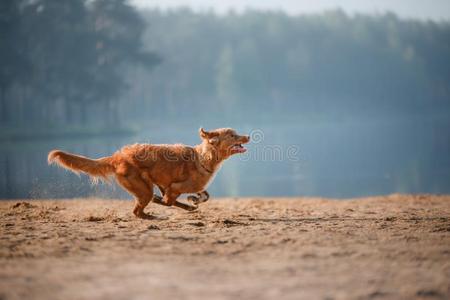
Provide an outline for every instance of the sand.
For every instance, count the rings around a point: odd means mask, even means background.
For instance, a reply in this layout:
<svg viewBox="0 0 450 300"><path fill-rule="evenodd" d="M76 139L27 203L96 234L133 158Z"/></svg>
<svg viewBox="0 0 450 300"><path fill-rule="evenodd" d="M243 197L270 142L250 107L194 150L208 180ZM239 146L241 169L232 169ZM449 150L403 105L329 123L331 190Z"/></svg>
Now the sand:
<svg viewBox="0 0 450 300"><path fill-rule="evenodd" d="M132 201L85 199L48 201L37 200L15 201L0 201L0 299L265 299L450 299L450 196L431 196L390 195L390 196L348 200L332 200L303 198L281 199L270 198L232 199L212 199L195 212L153 205L148 208L155 216L155 220L141 220L131 216Z"/></svg>

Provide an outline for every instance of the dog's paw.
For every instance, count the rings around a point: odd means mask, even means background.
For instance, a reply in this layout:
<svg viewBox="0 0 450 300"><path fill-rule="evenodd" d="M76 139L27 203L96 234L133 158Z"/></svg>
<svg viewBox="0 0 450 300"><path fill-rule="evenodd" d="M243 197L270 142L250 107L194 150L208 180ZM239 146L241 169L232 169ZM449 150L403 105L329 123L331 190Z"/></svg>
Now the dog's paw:
<svg viewBox="0 0 450 300"><path fill-rule="evenodd" d="M198 197L191 195L192 196L188 196L187 199L190 202L195 206L197 206L200 202L200 201L199 197Z"/></svg>
<svg viewBox="0 0 450 300"><path fill-rule="evenodd" d="M208 201L209 197L209 195L207 191L202 191L204 192L197 193L196 196L191 195L187 197L187 200L191 202L192 204L196 206L200 204L201 203Z"/></svg>

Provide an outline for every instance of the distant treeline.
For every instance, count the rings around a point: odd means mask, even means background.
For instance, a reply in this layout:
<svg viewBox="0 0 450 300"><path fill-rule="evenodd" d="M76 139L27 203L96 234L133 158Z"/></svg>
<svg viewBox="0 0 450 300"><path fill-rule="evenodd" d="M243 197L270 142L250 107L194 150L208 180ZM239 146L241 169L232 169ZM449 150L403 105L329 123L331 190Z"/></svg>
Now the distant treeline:
<svg viewBox="0 0 450 300"><path fill-rule="evenodd" d="M339 10L315 15L290 16L280 12L265 12L251 11L241 14L230 13L224 16L218 16L211 13L194 13L186 9L164 12L156 10L142 13L149 26L144 39L147 48L162 55L163 61L152 73L136 76L133 87L135 91L132 97L141 101L135 113L143 112L142 116L148 118L148 112L157 110L164 115L191 118L190 111L202 116L210 114L249 117L278 116L282 118L294 115L323 115L368 116L433 113L450 115L450 22L428 22L399 19L395 14L350 16ZM139 109L150 103L148 110Z"/></svg>
<svg viewBox="0 0 450 300"><path fill-rule="evenodd" d="M448 116L450 109L450 23L399 19L394 14L350 16L339 10L315 15L290 16L283 13L250 11L240 14L216 15L212 13L195 13L187 9L169 11L149 10L139 13L124 0L35 0L2 0L0 6L0 104L2 126L63 126L77 124L117 124L122 120L137 122L198 118L265 118L269 116L281 119L303 115L323 115L362 116L427 114Z"/></svg>
<svg viewBox="0 0 450 300"><path fill-rule="evenodd" d="M135 9L122 0L33 0L1 0L0 5L0 125L12 127L26 127L32 131L34 127L29 126L51 127L80 125L99 120L110 125L116 125L120 118L117 106L118 101L126 89L124 72L136 63L147 69L156 64L160 59L154 54L143 50L141 37L145 29L145 23Z"/></svg>

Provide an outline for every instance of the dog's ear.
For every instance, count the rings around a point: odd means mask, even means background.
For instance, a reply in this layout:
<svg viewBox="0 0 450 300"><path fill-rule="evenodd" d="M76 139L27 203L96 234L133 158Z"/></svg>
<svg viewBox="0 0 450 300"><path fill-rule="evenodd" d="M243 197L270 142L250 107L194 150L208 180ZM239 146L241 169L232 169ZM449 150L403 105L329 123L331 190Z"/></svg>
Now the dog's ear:
<svg viewBox="0 0 450 300"><path fill-rule="evenodd" d="M200 137L204 139L210 139L214 137L216 137L220 134L219 133L212 131L209 132L204 130L205 129L201 128L199 130Z"/></svg>
<svg viewBox="0 0 450 300"><path fill-rule="evenodd" d="M207 140L210 144L215 145L217 145L219 141L218 133L216 132L210 132L206 131L202 128L200 128L199 131L200 137L203 139Z"/></svg>
<svg viewBox="0 0 450 300"><path fill-rule="evenodd" d="M207 139L208 137L208 132L206 131L201 127L199 130L199 134L202 139Z"/></svg>

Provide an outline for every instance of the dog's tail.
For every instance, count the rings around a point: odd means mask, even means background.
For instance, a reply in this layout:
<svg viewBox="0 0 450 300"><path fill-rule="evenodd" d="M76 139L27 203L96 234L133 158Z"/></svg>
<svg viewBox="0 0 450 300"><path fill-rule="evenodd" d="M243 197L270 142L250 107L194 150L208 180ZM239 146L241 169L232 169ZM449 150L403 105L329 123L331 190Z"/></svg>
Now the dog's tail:
<svg viewBox="0 0 450 300"><path fill-rule="evenodd" d="M108 180L108 175L115 172L115 168L111 163L112 161L112 157L107 157L96 159L90 159L86 157L78 155L68 153L58 150L54 150L48 153L48 163L51 164L55 163L62 167L72 171L78 175L80 171L90 175L94 182L100 179Z"/></svg>

